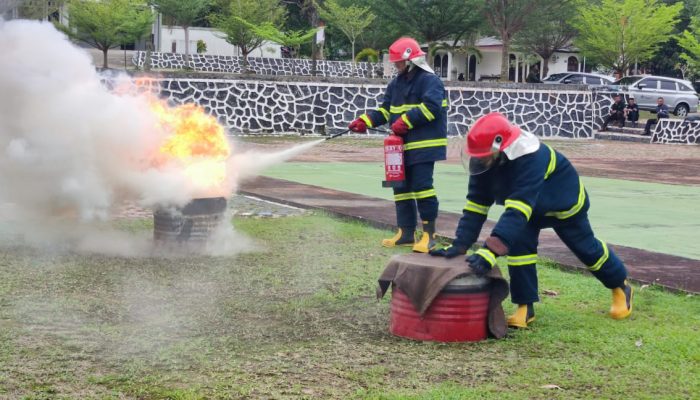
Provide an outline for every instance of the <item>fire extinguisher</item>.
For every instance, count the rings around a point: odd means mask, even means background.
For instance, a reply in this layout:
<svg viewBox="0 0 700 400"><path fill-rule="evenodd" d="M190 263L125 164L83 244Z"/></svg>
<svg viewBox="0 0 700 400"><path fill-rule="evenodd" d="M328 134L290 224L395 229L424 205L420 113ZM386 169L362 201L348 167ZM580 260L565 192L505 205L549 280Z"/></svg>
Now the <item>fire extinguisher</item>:
<svg viewBox="0 0 700 400"><path fill-rule="evenodd" d="M402 187L405 181L405 173L403 151L404 140L399 136L391 133L384 140L385 180L383 181L382 186L395 188Z"/></svg>

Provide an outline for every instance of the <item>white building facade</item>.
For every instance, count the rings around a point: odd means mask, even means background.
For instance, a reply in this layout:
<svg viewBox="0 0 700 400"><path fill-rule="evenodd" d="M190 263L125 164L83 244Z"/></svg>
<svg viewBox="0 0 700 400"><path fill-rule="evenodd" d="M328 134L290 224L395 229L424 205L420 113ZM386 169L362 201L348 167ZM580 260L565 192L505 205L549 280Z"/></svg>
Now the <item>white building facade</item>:
<svg viewBox="0 0 700 400"><path fill-rule="evenodd" d="M484 81L500 79L503 47L499 39L492 37L485 37L477 40L475 46L481 54L465 54L444 50L438 50L431 61L437 74L445 80L458 80L461 73L466 81ZM548 75L563 72L580 72L586 70L585 59L578 52L571 50L562 50L554 53L548 62ZM544 78L542 71L543 59L536 55L528 55L518 52L510 51L510 57L509 80L515 82L524 82L532 66L539 65L540 79Z"/></svg>
<svg viewBox="0 0 700 400"><path fill-rule="evenodd" d="M189 42L187 46L191 55L197 52L197 44L200 40L204 42L206 46L206 54L210 55L233 56L241 56L240 49L225 40L225 34L213 28L195 27L189 27ZM153 33L155 51L165 53L185 53L185 33L183 28L178 26L168 27L155 22ZM254 50L249 56L254 57L281 58L281 46L274 43L264 43L262 46Z"/></svg>

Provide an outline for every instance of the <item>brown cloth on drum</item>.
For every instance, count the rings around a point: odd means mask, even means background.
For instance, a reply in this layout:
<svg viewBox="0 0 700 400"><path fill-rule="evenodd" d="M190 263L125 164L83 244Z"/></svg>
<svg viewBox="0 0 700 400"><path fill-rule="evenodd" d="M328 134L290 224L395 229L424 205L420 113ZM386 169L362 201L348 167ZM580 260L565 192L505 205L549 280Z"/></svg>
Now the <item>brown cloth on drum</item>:
<svg viewBox="0 0 700 400"><path fill-rule="evenodd" d="M408 253L393 256L378 280L377 297L382 298L392 282L399 289L404 292L421 316L427 310L434 299L450 281L458 277L474 274L462 256L451 259L431 256L427 254ZM488 314L488 326L490 334L496 338L503 338L507 331L505 316L501 303L509 294L508 282L503 278L499 268L496 266L484 277L491 278L491 289Z"/></svg>

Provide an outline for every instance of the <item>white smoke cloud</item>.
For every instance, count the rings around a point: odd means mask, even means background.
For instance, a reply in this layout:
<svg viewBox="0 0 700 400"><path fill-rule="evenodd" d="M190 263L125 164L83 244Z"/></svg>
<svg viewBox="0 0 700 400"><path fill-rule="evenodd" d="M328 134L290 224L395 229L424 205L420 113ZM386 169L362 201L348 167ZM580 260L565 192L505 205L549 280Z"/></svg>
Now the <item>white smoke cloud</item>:
<svg viewBox="0 0 700 400"><path fill-rule="evenodd" d="M49 23L19 20L6 22L0 21L0 205L11 204L12 229L36 245L61 243L71 249L123 255L142 246L143 238L130 244L113 232L96 236L98 222L109 219L116 206L127 200L146 207L162 204L183 205L199 194L182 169L175 165L153 166L153 158L169 133L158 127L157 120L144 96L115 93L103 85L88 53L75 46ZM229 160L228 195L235 189L239 178L248 176L272 163L282 161L299 152L295 150L264 156L252 153L232 156Z"/></svg>
<svg viewBox="0 0 700 400"><path fill-rule="evenodd" d="M271 166L288 160L323 142L327 139L320 139L318 140L305 143L288 149L273 153L264 153L257 151L248 151L243 153L235 154L229 159L227 165L228 175L231 180L231 186L236 187L236 183L255 176L265 169Z"/></svg>
<svg viewBox="0 0 700 400"><path fill-rule="evenodd" d="M20 205L32 214L55 215L64 212L77 212L80 220L106 219L115 200L127 199L139 201L186 198L187 193L183 193L184 177L179 171L163 171L152 168L147 164L167 133L156 129L157 120L150 111L146 98L124 95L116 95L103 86L87 52L74 46L50 24L19 20L6 22L0 26L0 88L0 147L3 151L0 155L0 198Z"/></svg>

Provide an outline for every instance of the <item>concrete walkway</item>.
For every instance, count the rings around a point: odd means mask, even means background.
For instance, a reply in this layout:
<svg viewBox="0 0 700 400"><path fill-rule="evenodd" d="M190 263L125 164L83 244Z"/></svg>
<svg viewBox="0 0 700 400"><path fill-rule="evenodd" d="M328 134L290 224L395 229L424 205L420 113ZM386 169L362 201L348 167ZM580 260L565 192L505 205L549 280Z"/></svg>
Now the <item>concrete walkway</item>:
<svg viewBox="0 0 700 400"><path fill-rule="evenodd" d="M264 177L259 177L243 184L239 191L243 194L251 195L260 198L304 208L323 210L340 217L363 221L375 227L390 229L395 228L395 204L391 201L283 180ZM700 293L700 260L696 260L637 249L625 246L610 244L625 263L629 272L630 279L638 283L659 285L672 290ZM540 234L539 256L554 260L569 270L587 270L564 245L553 232L545 230ZM437 222L438 234L443 237L452 239L461 214L445 212L441 212ZM490 232L494 223L488 220L482 231L481 241Z"/></svg>

